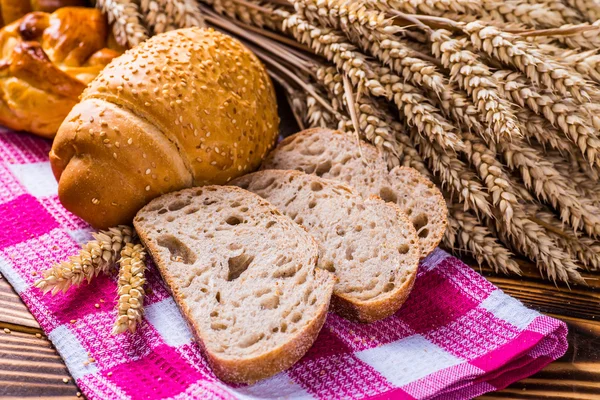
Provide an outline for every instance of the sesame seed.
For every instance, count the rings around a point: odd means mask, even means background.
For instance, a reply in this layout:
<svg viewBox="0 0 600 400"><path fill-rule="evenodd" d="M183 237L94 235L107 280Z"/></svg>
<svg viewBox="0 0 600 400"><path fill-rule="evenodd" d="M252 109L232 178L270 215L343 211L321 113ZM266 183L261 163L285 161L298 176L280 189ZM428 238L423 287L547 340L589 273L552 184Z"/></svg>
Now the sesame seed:
<svg viewBox="0 0 600 400"><path fill-rule="evenodd" d="M33 276L37 276L37 272L36 271L32 271L31 274Z"/></svg>
<svg viewBox="0 0 600 400"><path fill-rule="evenodd" d="M7 334L10 334L11 332L12 331L8 328L4 328L4 332Z"/></svg>
<svg viewBox="0 0 600 400"><path fill-rule="evenodd" d="M215 165L217 164L216 161L212 161L210 164L214 166Z"/></svg>
<svg viewBox="0 0 600 400"><path fill-rule="evenodd" d="M100 308L100 304L97 303L93 305L97 308Z"/></svg>
<svg viewBox="0 0 600 400"><path fill-rule="evenodd" d="M145 172L146 175L149 175L151 173L151 169L149 167Z"/></svg>
<svg viewBox="0 0 600 400"><path fill-rule="evenodd" d="M113 372L111 371L107 373L107 376L112 376Z"/></svg>
<svg viewBox="0 0 600 400"><path fill-rule="evenodd" d="M35 336L38 338L42 338L42 335L40 333L36 333Z"/></svg>
<svg viewBox="0 0 600 400"><path fill-rule="evenodd" d="M69 379L67 378L63 378L63 380L62 380L65 384L69 383Z"/></svg>
<svg viewBox="0 0 600 400"><path fill-rule="evenodd" d="M75 319L71 319L70 322L72 324L73 324L77 321Z"/></svg>
<svg viewBox="0 0 600 400"><path fill-rule="evenodd" d="M113 151L113 158L116 159L117 159L117 153L114 153Z"/></svg>
<svg viewBox="0 0 600 400"><path fill-rule="evenodd" d="M100 200L99 202L99 199L95 198L92 198L91 202L96 205L99 204Z"/></svg>
<svg viewBox="0 0 600 400"><path fill-rule="evenodd" d="M89 122L92 123L94 122L94 120L93 116L89 118Z"/></svg>
<svg viewBox="0 0 600 400"><path fill-rule="evenodd" d="M81 397L82 396L81 392L77 392L76 395L77 397Z"/></svg>
<svg viewBox="0 0 600 400"><path fill-rule="evenodd" d="M127 142L130 146L133 142L132 138L129 138Z"/></svg>
<svg viewBox="0 0 600 400"><path fill-rule="evenodd" d="M150 186L149 185L145 187L145 190L148 191L150 190Z"/></svg>

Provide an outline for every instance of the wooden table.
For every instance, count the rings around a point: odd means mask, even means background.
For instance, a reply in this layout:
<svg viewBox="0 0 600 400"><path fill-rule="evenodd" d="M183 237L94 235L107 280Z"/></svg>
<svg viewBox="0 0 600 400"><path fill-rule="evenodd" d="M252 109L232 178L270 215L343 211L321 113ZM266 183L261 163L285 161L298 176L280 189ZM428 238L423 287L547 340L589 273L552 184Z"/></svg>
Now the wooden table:
<svg viewBox="0 0 600 400"><path fill-rule="evenodd" d="M551 283L540 279L534 266L523 261L523 277L499 276L486 269L480 270L489 280L529 306L547 314L561 319L569 325L569 349L565 356L548 366L536 375L512 385L505 390L485 395L481 399L600 399L600 274L585 274L590 287L556 287ZM0 279L0 399L21 398L28 396L49 399L77 399L78 390L69 375L64 363L43 334L35 320L5 279ZM10 334L3 332L4 327L10 329Z"/></svg>

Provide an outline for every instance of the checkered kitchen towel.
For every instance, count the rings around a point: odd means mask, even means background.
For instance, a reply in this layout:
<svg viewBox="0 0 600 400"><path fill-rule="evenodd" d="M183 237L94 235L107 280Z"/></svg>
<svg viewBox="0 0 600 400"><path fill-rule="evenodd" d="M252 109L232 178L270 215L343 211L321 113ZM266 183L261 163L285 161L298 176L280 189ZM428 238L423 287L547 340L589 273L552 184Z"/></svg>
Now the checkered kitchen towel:
<svg viewBox="0 0 600 400"><path fill-rule="evenodd" d="M282 398L298 399L373 398L434 398L453 399L468 398L504 387L536 372L566 352L566 327L563 323L530 310L498 289L457 259L438 249L421 264L413 292L400 312L390 318L368 325L350 322L330 314L316 343L304 358L289 370L252 386L230 386L218 380L211 371L155 268L151 267L147 276L151 293L147 299L145 321L135 334L110 335L115 316L116 277L100 276L91 283L52 297L32 287L40 272L77 251L79 242L89 239L90 227L61 207L57 197L57 187L47 159L50 144L44 140L0 130L0 270L23 299L63 358L81 390L90 399L236 398L253 399Z"/></svg>

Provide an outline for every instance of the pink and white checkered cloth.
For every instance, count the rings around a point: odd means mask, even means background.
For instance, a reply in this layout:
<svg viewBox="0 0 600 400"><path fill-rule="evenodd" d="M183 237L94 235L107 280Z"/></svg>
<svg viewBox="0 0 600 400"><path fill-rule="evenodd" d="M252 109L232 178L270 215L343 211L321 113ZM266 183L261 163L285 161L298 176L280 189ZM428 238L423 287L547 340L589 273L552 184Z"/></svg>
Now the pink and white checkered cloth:
<svg viewBox="0 0 600 400"><path fill-rule="evenodd" d="M49 142L29 136L0 130L0 270L23 299L65 361L70 372L88 399L185 399L189 398L250 399L286 398L293 399L377 398L382 399L469 398L504 387L536 372L566 352L566 324L527 308L501 291L456 258L438 249L421 264L414 288L407 302L396 315L369 325L352 323L330 313L318 340L305 357L289 370L252 386L230 386L218 380L208 366L175 304L154 267L149 267L148 280L151 294L147 297L145 321L135 334L110 335L116 311L116 277L100 276L91 283L51 297L32 287L40 272L77 251L79 243L90 238L90 228L63 208L57 197L57 186L48 162Z"/></svg>

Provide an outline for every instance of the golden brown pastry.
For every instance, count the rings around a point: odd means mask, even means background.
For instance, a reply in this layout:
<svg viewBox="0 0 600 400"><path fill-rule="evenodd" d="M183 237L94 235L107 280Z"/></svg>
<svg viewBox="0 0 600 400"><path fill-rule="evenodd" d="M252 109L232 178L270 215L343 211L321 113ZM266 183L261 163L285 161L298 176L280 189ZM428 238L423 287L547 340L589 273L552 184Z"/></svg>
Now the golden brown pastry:
<svg viewBox="0 0 600 400"><path fill-rule="evenodd" d="M253 54L238 41L221 33L200 28L189 28L158 35L125 53L105 68L83 93L81 102L75 106L59 129L50 154L52 167L59 184L59 197L65 207L97 228L103 228L131 222L136 212L152 199L162 194L192 186L226 183L233 178L256 169L265 155L273 146L278 133L278 118L274 90L264 67Z"/></svg>
<svg viewBox="0 0 600 400"><path fill-rule="evenodd" d="M0 26L3 26L12 22L22 17L26 14L35 11L52 12L62 7L73 6L85 6L86 2L83 0L0 0Z"/></svg>
<svg viewBox="0 0 600 400"><path fill-rule="evenodd" d="M75 104L87 84L119 53L106 47L108 32L107 21L98 9L70 7L61 9L51 14L40 12L31 13L0 30L0 124L16 130L28 131L49 138L53 137L64 118Z"/></svg>

